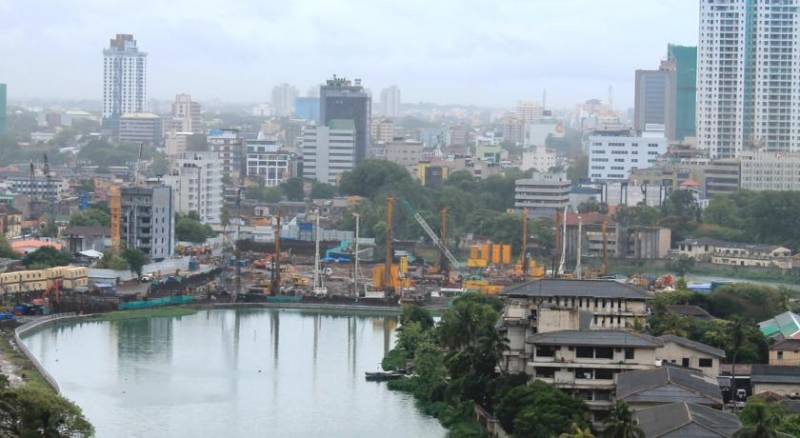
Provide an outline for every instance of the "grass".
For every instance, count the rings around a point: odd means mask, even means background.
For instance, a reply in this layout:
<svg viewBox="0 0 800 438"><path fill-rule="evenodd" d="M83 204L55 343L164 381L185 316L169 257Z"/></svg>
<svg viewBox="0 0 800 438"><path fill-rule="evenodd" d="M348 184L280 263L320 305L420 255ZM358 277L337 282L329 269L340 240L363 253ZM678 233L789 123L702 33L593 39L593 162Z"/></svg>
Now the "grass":
<svg viewBox="0 0 800 438"><path fill-rule="evenodd" d="M2 328L0 331L0 354L17 368L17 373L23 380L25 385L29 385L38 388L55 395L55 391L39 372L30 360L14 345L14 328Z"/></svg>
<svg viewBox="0 0 800 438"><path fill-rule="evenodd" d="M118 311L96 315L90 318L94 321L117 321L148 318L167 318L194 315L198 309L188 307L178 306L165 306L148 309L128 310Z"/></svg>

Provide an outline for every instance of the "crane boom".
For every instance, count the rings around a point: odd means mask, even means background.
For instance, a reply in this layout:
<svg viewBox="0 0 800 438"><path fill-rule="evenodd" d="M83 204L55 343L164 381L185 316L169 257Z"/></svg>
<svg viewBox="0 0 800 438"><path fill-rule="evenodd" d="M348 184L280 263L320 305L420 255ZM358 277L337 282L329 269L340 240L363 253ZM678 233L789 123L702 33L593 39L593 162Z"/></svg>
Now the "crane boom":
<svg viewBox="0 0 800 438"><path fill-rule="evenodd" d="M408 210L423 229L434 244L445 256L453 268L461 269L462 265L453 255L421 215L421 214L414 209L408 201L402 199L402 205Z"/></svg>

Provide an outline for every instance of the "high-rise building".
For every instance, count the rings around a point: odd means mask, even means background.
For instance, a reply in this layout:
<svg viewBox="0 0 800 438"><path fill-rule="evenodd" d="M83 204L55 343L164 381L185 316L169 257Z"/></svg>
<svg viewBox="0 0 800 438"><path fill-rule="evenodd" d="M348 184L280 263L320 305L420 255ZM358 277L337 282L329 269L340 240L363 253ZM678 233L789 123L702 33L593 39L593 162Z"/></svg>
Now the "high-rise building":
<svg viewBox="0 0 800 438"><path fill-rule="evenodd" d="M175 211L184 214L195 212L203 223L216 224L221 222L221 215L223 202L222 163L217 153L213 152L184 152L179 156L171 172L163 177L164 184L172 188Z"/></svg>
<svg viewBox="0 0 800 438"><path fill-rule="evenodd" d="M607 136L600 133L588 137L589 167L589 175L591 179L599 181L626 180L633 169L644 169L653 167L659 156L667 152L667 139L663 136L663 130L658 132L644 132L641 137L615 133Z"/></svg>
<svg viewBox="0 0 800 438"><path fill-rule="evenodd" d="M666 136L671 139L681 141L688 137L695 137L697 66L697 46L683 46L669 44L667 58L673 65L671 81L674 87L674 102L672 119L674 124L666 127L667 131Z"/></svg>
<svg viewBox="0 0 800 438"><path fill-rule="evenodd" d="M163 123L160 116L150 113L125 113L119 119L118 142L126 144L145 144L153 146L161 146L163 143Z"/></svg>
<svg viewBox="0 0 800 438"><path fill-rule="evenodd" d="M673 123L670 119L674 111L671 104L672 93L671 74L670 62L664 62L658 70L635 70L635 96L634 119L634 127L637 132L645 132L647 125L660 125L665 127Z"/></svg>
<svg viewBox="0 0 800 438"><path fill-rule="evenodd" d="M265 186L270 187L278 186L286 180L291 177L292 154L282 149L281 146L276 139L246 140L246 168L248 177L256 178L262 180Z"/></svg>
<svg viewBox="0 0 800 438"><path fill-rule="evenodd" d="M394 123L390 118L376 118L371 121L370 130L370 134L372 142L391 142L395 136Z"/></svg>
<svg viewBox="0 0 800 438"><path fill-rule="evenodd" d="M243 164L244 148L244 143L241 137L238 129L214 129L210 130L207 136L207 142L210 151L217 153L222 162L222 169L223 175L236 180L241 176Z"/></svg>
<svg viewBox="0 0 800 438"><path fill-rule="evenodd" d="M334 119L352 120L355 130L355 159L358 163L366 157L370 142L371 97L362 87L360 78L352 81L334 76L333 78L320 87L320 119L321 125L327 125Z"/></svg>
<svg viewBox="0 0 800 438"><path fill-rule="evenodd" d="M4 136L7 130L6 122L7 104L7 91L6 84L0 83L0 137Z"/></svg>
<svg viewBox="0 0 800 438"><path fill-rule="evenodd" d="M400 116L401 93L399 88L395 85L393 85L382 90L380 95L381 101L381 114L386 117L394 118Z"/></svg>
<svg viewBox="0 0 800 438"><path fill-rule="evenodd" d="M525 124L543 117L544 113L544 108L539 104L535 102L525 101L521 101L517 103L516 114Z"/></svg>
<svg viewBox="0 0 800 438"><path fill-rule="evenodd" d="M162 185L153 187L126 187L121 189L121 203L120 236L129 248L139 249L152 260L158 261L171 256L175 244L174 207L172 189L167 186Z"/></svg>
<svg viewBox="0 0 800 438"><path fill-rule="evenodd" d="M515 208L520 209L527 208L532 215L537 217L552 216L555 212L560 211L569 204L569 195L571 187L571 182L564 173L535 173L530 179L519 179L515 181Z"/></svg>
<svg viewBox="0 0 800 438"><path fill-rule="evenodd" d="M307 179L313 179L320 182L335 184L339 176L346 171L352 170L356 162L357 130L352 120L331 120L327 126L321 126L311 125L304 127L302 138L303 166L303 177Z"/></svg>
<svg viewBox="0 0 800 438"><path fill-rule="evenodd" d="M295 99L298 97L298 92L295 87L287 83L283 83L274 87L272 91L272 105L274 114L278 116L288 116L293 114L294 110Z"/></svg>
<svg viewBox="0 0 800 438"><path fill-rule="evenodd" d="M131 34L117 34L115 38L110 40L109 48L103 50L104 60L103 117L106 120L111 120L114 124L124 113L141 113L147 111L147 92L146 69L147 53L138 50L136 41Z"/></svg>
<svg viewBox="0 0 800 438"><path fill-rule="evenodd" d="M204 134L205 130L201 112L201 105L197 102L193 101L189 94L177 94L175 100L172 105L172 118L171 125L166 131L173 132L189 132L193 133Z"/></svg>
<svg viewBox="0 0 800 438"><path fill-rule="evenodd" d="M697 128L698 146L709 151L711 157L736 157L744 150L763 147L772 151L800 151L800 126L796 122L800 116L800 36L798 25L800 18L800 0L701 0L697 76Z"/></svg>

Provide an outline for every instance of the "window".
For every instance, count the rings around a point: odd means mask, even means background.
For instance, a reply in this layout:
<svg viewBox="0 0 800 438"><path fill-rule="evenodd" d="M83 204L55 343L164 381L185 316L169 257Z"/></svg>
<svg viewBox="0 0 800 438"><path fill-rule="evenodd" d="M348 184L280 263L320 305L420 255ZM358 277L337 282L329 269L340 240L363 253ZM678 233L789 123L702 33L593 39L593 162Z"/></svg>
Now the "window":
<svg viewBox="0 0 800 438"><path fill-rule="evenodd" d="M576 350L576 357L581 358L593 358L594 356L594 352L593 348L589 347L577 347Z"/></svg>
<svg viewBox="0 0 800 438"><path fill-rule="evenodd" d="M712 367L713 363L713 359L704 358L700 358L702 359L699 359L699 366L702 368L708 368Z"/></svg>
<svg viewBox="0 0 800 438"><path fill-rule="evenodd" d="M606 369L598 369L594 370L594 378L600 380L613 380L614 374L612 370Z"/></svg>
<svg viewBox="0 0 800 438"><path fill-rule="evenodd" d="M682 366L685 367L689 367L690 365L690 359L688 358L682 358Z"/></svg>
<svg viewBox="0 0 800 438"><path fill-rule="evenodd" d="M555 353L555 348L551 346L537 346L536 349L536 356L545 357L553 357Z"/></svg>
<svg viewBox="0 0 800 438"><path fill-rule="evenodd" d="M605 359L613 359L613 349L609 347L599 347L595 349L595 356L596 358Z"/></svg>
<svg viewBox="0 0 800 438"><path fill-rule="evenodd" d="M778 360L782 360L783 358L783 351L778 351L777 354L777 358Z"/></svg>
<svg viewBox="0 0 800 438"><path fill-rule="evenodd" d="M553 378L555 374L555 368L540 367L536 367L535 369L536 377L539 378Z"/></svg>
<svg viewBox="0 0 800 438"><path fill-rule="evenodd" d="M578 379L592 379L593 377L593 369L583 368L576 368L574 372L575 374L575 378Z"/></svg>

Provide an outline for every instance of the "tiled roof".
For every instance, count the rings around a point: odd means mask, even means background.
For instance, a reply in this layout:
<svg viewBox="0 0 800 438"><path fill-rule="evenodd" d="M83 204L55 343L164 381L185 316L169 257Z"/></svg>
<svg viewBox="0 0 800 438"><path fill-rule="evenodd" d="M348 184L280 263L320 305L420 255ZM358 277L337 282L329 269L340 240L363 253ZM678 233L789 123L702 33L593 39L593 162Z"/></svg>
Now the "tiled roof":
<svg viewBox="0 0 800 438"><path fill-rule="evenodd" d="M683 401L669 396L670 394L663 391L650 394L641 394L650 390L669 385L676 385L709 400L707 404L722 405L722 394L718 383L715 379L705 376L701 371L667 365L654 369L632 371L620 373L617 377L616 398L623 400L629 400L635 395L639 394L636 401L658 402L665 403Z"/></svg>
<svg viewBox="0 0 800 438"><path fill-rule="evenodd" d="M726 358L726 353L724 350L685 338L673 335L663 335L658 338L664 342L673 342L684 347L698 351L720 358Z"/></svg>
<svg viewBox="0 0 800 438"><path fill-rule="evenodd" d="M628 347L641 348L658 348L662 345L657 338L642 334L619 330L591 330L587 331L573 330L562 330L535 334L528 337L526 342L539 345L562 345L585 346Z"/></svg>
<svg viewBox="0 0 800 438"><path fill-rule="evenodd" d="M647 438L672 437L681 437L690 438L701 437L706 438L715 436L728 438L733 436L743 426L736 415L705 406L682 402L665 405L661 405L651 408L635 412L634 416ZM696 425L696 428L686 426Z"/></svg>
<svg viewBox="0 0 800 438"><path fill-rule="evenodd" d="M652 298L645 290L611 280L576 280L554 279L541 279L505 288L501 294L507 296L534 297L552 297L557 296L603 298L615 298L645 300Z"/></svg>

